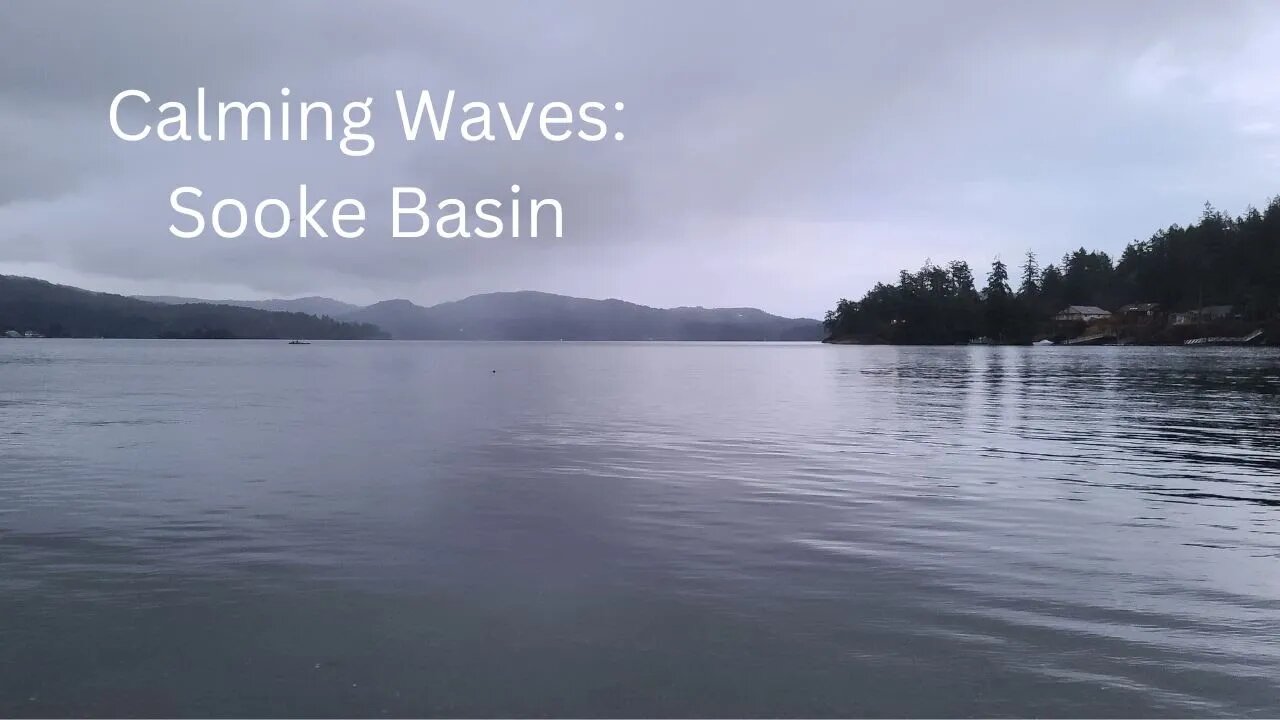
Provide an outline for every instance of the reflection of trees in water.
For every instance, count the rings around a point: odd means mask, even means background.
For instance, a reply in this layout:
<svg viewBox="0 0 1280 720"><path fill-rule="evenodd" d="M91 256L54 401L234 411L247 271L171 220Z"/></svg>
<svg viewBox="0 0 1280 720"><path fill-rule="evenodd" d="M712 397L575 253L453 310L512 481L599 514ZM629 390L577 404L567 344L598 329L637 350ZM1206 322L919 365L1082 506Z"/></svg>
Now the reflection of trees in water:
<svg viewBox="0 0 1280 720"><path fill-rule="evenodd" d="M926 442L950 444L976 456L1014 455L1053 460L1066 465L1065 480L1170 493L1204 493L1204 482L1219 482L1268 491L1276 486L1280 457L1280 356L1267 350L1207 352L1139 348L1061 349L973 347L901 349L881 374L891 377L898 418ZM947 433L945 439L924 437L939 430Z"/></svg>
<svg viewBox="0 0 1280 720"><path fill-rule="evenodd" d="M967 423L976 383L968 348L959 347L914 348L887 347L873 350L877 355L884 355L882 362L873 362L861 372L873 381L868 385L873 393L881 378L887 378L891 393L888 397L896 421L910 433L913 427L923 436L928 429L950 431Z"/></svg>
<svg viewBox="0 0 1280 720"><path fill-rule="evenodd" d="M1122 349L1109 354L1120 359L1103 380L1087 373L1063 376L1062 385L1070 388L1069 397L1088 398L1091 382L1104 382L1114 390L1115 423L1090 446L1120 461L1115 473L1159 481L1157 486L1144 485L1142 489L1159 490L1162 495L1177 494L1183 497L1206 499L1214 496L1226 499L1231 495L1200 492L1205 483L1225 483L1269 492L1275 488L1275 472L1280 470L1280 403L1276 399L1277 379L1280 375L1280 356L1267 352L1198 354L1185 351L1138 351ZM1196 489L1173 488L1179 481Z"/></svg>

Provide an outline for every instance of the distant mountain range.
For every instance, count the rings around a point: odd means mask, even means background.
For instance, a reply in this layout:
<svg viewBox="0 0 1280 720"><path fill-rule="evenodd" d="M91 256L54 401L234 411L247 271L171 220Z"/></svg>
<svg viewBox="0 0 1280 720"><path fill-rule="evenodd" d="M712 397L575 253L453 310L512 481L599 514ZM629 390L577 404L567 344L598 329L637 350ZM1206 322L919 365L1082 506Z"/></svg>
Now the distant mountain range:
<svg viewBox="0 0 1280 720"><path fill-rule="evenodd" d="M375 325L396 339L421 340L651 340L688 341L817 341L824 335L820 321L779 317L753 308L718 308L685 307L660 309L614 299L605 300L585 299L533 291L487 293L424 308L404 299L389 300L362 307L322 297L245 301L149 296L136 299L159 303L228 305L263 310L302 312L337 320Z"/></svg>
<svg viewBox="0 0 1280 720"><path fill-rule="evenodd" d="M299 312L317 316L326 316L337 318L360 309L361 306L346 303L328 298L315 296L292 299L244 300L209 300L171 296L132 296L136 299L144 301L171 305L190 304L210 304L225 305L277 312Z"/></svg>
<svg viewBox="0 0 1280 720"><path fill-rule="evenodd" d="M614 299L606 300L583 299L533 291L488 293L425 308L406 300L390 300L363 307L321 297L242 301L160 296L128 297L85 290L26 277L0 276L0 332L33 333L54 337L183 338L259 338L465 340L818 341L824 332L818 320L783 318L752 308L654 308Z"/></svg>
<svg viewBox="0 0 1280 720"><path fill-rule="evenodd" d="M300 312L278 312L210 303L178 304L155 303L113 294L93 292L31 278L0 275L0 332L34 333L53 337L155 338L363 339L386 338L386 334L374 325L343 321Z"/></svg>

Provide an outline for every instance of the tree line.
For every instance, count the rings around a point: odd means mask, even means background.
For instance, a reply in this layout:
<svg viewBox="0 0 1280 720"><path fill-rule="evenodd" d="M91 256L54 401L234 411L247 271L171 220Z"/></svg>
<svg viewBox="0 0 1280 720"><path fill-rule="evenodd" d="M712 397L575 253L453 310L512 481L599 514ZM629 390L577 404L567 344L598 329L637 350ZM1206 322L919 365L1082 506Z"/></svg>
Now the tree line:
<svg viewBox="0 0 1280 720"><path fill-rule="evenodd" d="M1165 312L1187 311L1214 305L1233 305L1233 314L1248 322L1273 322L1280 318L1280 200L1277 196L1261 211L1253 207L1234 218L1207 204L1199 221L1189 226L1171 225L1146 240L1130 242L1116 262L1105 252L1079 248L1042 267L1034 253L1028 251L1012 277L1010 268L998 257L991 264L980 287L970 264L960 259L941 266L928 261L917 272L901 271L895 284L878 283L857 302L842 298L823 320L830 339L903 344L956 344L984 337L996 342L1023 343L1054 334L1053 315L1068 305L1091 305L1114 311L1127 304L1158 303Z"/></svg>

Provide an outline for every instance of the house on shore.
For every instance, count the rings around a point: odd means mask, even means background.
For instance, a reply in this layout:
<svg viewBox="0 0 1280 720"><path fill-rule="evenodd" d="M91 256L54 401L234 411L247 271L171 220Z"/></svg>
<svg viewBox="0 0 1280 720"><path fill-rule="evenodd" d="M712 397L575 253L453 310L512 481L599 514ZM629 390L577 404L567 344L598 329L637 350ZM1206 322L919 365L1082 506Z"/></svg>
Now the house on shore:
<svg viewBox="0 0 1280 720"><path fill-rule="evenodd" d="M1234 308L1230 305L1206 306L1196 310L1173 314L1170 319L1171 325L1190 325L1231 319L1234 315Z"/></svg>
<svg viewBox="0 0 1280 720"><path fill-rule="evenodd" d="M1055 323L1089 323L1110 318L1113 314L1106 310L1095 306L1072 305L1063 309L1053 317Z"/></svg>

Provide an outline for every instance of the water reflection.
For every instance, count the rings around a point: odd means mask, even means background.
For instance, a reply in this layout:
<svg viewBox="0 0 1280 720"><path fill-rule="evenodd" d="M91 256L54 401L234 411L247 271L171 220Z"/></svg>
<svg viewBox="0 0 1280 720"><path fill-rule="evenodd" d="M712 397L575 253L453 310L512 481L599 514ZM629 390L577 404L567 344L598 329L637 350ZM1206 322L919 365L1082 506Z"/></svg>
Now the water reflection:
<svg viewBox="0 0 1280 720"><path fill-rule="evenodd" d="M1263 349L1023 348L868 348L785 345L315 343L302 353L270 343L47 342L0 345L0 714L9 715L922 715L1177 716L1275 714L1280 678L1280 530L1275 529L1280 471L1280 354Z"/></svg>

